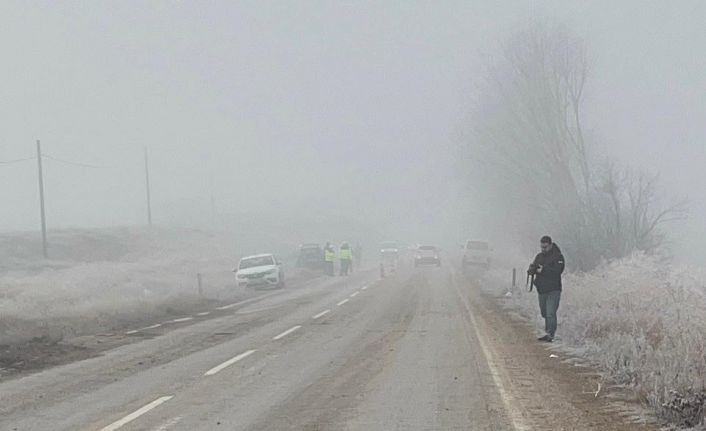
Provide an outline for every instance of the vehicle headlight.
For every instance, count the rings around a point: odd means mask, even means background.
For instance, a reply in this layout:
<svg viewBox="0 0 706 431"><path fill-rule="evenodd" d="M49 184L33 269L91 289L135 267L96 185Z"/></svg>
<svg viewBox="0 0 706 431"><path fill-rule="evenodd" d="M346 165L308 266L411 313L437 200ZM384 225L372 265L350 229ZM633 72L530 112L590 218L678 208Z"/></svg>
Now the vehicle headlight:
<svg viewBox="0 0 706 431"><path fill-rule="evenodd" d="M238 274L235 276L239 279L245 279L246 277L246 276L242 274Z"/></svg>

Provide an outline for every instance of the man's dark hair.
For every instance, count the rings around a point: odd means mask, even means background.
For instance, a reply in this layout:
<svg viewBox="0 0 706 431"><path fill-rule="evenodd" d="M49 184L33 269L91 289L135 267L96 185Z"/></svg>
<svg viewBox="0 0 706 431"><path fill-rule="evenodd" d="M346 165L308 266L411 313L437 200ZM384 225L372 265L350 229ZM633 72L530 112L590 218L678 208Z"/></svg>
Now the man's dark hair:
<svg viewBox="0 0 706 431"><path fill-rule="evenodd" d="M540 243L545 244L551 244L553 243L551 237L547 235L546 235L541 238Z"/></svg>

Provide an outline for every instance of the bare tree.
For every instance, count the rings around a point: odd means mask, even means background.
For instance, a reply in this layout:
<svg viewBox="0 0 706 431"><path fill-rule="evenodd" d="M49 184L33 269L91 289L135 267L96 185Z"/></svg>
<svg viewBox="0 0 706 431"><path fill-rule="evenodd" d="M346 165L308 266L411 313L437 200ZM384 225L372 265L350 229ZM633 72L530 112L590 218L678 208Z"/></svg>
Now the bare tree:
<svg viewBox="0 0 706 431"><path fill-rule="evenodd" d="M481 178L489 181L478 181L479 185L491 185L489 192L504 196L504 202L496 206L504 213L516 214L512 223L522 236L529 235L542 231L554 231L567 220L573 220L572 224L581 226L587 224L583 209L588 199L591 179L586 145L580 113L588 70L585 49L582 43L563 29L535 25L511 38L500 58L495 61L488 72L474 116L472 150L482 161ZM582 230L561 229L560 235L570 242L567 246L579 251L580 238L572 238Z"/></svg>
<svg viewBox="0 0 706 431"><path fill-rule="evenodd" d="M687 202L683 200L667 206L661 206L657 201L657 189L658 175L639 172L636 177L630 176L626 185L629 202L630 231L629 244L632 248L643 251L652 252L664 243L664 233L659 229L661 225L673 221L685 219L687 212Z"/></svg>
<svg viewBox="0 0 706 431"><path fill-rule="evenodd" d="M470 179L479 191L485 192L489 210L494 210L524 238L534 238L540 233L551 232L560 238L574 268L589 270L602 260L621 257L635 249L651 251L658 247L664 239L658 227L665 222L679 218L685 208L683 203L657 210L655 179L645 174L635 176L609 162L600 168L593 161L590 144L585 137L582 117L585 89L589 68L585 45L564 28L535 24L511 38L498 58L493 61L479 91L479 96L472 120L472 136L468 143L469 159L475 161Z"/></svg>

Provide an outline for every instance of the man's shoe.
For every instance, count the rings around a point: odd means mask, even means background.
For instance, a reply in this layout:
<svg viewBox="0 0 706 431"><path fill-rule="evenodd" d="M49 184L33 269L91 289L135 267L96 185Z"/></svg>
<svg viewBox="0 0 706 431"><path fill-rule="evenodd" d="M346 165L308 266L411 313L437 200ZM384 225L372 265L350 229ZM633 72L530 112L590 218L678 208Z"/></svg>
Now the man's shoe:
<svg viewBox="0 0 706 431"><path fill-rule="evenodd" d="M538 341L548 342L552 342L553 338L551 336L547 335L544 336L539 338L538 337Z"/></svg>

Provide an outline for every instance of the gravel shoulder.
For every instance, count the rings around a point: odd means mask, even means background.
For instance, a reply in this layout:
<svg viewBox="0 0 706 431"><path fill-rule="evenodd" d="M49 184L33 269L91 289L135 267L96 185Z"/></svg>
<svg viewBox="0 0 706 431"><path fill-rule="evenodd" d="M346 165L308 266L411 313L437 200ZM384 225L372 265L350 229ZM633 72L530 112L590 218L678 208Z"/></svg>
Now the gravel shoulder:
<svg viewBox="0 0 706 431"><path fill-rule="evenodd" d="M633 399L628 392L604 380L601 374L574 357L558 342L550 344L536 342L536 330L525 320L510 313L502 305L502 296L490 294L480 288L480 280L455 273L450 281L458 286L490 351L491 358L498 366L501 382L511 401L518 410L527 429L536 430L562 430L643 431L660 429L657 422L648 412L646 408Z"/></svg>

